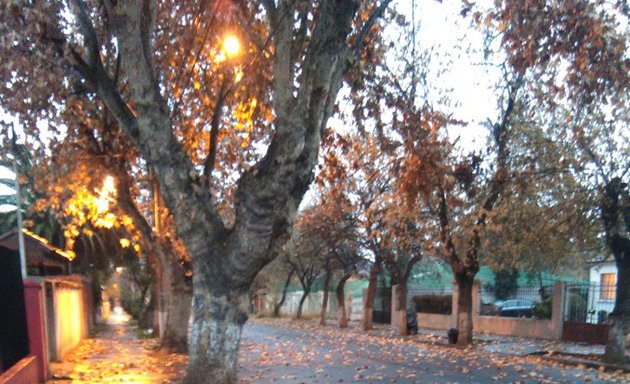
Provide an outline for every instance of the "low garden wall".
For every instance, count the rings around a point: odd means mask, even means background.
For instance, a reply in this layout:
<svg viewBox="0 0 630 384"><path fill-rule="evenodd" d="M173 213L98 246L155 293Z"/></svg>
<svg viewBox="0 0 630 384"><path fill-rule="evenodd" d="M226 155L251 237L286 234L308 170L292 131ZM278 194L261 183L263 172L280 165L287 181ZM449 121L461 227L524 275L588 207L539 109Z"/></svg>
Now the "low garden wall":
<svg viewBox="0 0 630 384"><path fill-rule="evenodd" d="M562 307L564 299L564 283L559 282L554 284L552 300L552 319L513 318L493 316L481 316L481 298L480 284L476 282L473 291L473 329L475 333L510 336L532 337L546 339L562 339L563 317ZM457 311L458 289L454 286L452 297L452 313L448 315L425 313L417 313L417 320L419 328L446 330L457 327ZM392 288L392 326L399 326L398 306L397 285Z"/></svg>

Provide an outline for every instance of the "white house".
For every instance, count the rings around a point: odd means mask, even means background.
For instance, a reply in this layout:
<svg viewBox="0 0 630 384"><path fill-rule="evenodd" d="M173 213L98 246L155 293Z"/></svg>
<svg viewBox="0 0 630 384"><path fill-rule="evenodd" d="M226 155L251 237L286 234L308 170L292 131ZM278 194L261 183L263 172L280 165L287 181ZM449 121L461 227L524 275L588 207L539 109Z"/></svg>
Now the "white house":
<svg viewBox="0 0 630 384"><path fill-rule="evenodd" d="M603 322L608 314L613 311L616 295L617 269L614 261L600 261L592 264L590 268L589 275L590 286L588 300L588 313L587 322L596 324Z"/></svg>

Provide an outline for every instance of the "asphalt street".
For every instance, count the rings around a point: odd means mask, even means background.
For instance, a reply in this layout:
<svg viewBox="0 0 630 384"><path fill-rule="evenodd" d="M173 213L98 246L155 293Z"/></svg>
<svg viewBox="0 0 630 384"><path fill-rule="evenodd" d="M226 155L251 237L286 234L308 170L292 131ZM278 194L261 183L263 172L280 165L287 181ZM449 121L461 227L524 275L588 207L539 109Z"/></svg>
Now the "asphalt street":
<svg viewBox="0 0 630 384"><path fill-rule="evenodd" d="M330 327L314 327L302 329L298 326L280 326L249 321L244 330L239 365L241 383L341 383L345 382L366 383L438 383L442 384L471 383L600 383L623 382L628 378L578 367L555 366L538 362L533 358L522 358L497 355L483 350L454 348L416 343L412 338L394 339Z"/></svg>

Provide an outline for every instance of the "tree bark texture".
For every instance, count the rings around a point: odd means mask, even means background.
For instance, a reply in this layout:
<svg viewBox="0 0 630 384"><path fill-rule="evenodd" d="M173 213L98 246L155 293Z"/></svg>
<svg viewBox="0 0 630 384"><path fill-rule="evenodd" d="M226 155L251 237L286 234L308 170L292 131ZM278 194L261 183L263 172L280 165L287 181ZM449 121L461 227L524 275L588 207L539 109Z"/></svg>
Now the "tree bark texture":
<svg viewBox="0 0 630 384"><path fill-rule="evenodd" d="M188 368L184 383L189 384L237 383L237 362L242 328L247 319L247 315L249 303L249 295L248 291L236 292L216 292L200 287L200 284L195 284L193 309L194 313Z"/></svg>
<svg viewBox="0 0 630 384"><path fill-rule="evenodd" d="M337 285L336 290L336 296L338 307L338 319L340 328L348 328L348 321L346 308L345 297L345 285L348 279L352 276L351 273L347 273L342 276Z"/></svg>
<svg viewBox="0 0 630 384"><path fill-rule="evenodd" d="M380 259L377 257L370 271L366 298L364 306L363 329L366 331L373 329L373 308L376 295L377 287L378 274L380 273Z"/></svg>
<svg viewBox="0 0 630 384"><path fill-rule="evenodd" d="M456 275L455 276L459 294L457 303L458 307L457 330L458 328L459 334L457 344L463 346L472 344L473 340L473 306L472 293L474 278L467 275Z"/></svg>
<svg viewBox="0 0 630 384"><path fill-rule="evenodd" d="M295 271L291 270L288 275L283 286L282 294L281 298L278 303L274 306L273 313L273 317L279 317L280 313L280 310L286 300L286 297L289 285L290 285L291 279Z"/></svg>
<svg viewBox="0 0 630 384"><path fill-rule="evenodd" d="M310 289L305 289L301 298L300 299L299 303L295 317L297 319L301 319L302 317L303 305L306 300L306 299L310 293Z"/></svg>
<svg viewBox="0 0 630 384"><path fill-rule="evenodd" d="M407 279L402 277L398 283L398 307L400 319L400 335L404 336L408 335L407 322Z"/></svg>
<svg viewBox="0 0 630 384"><path fill-rule="evenodd" d="M323 288L323 292L322 305L320 315L320 326L326 326L326 320L328 309L329 293L329 289L331 277L331 273L329 268L326 269L325 279Z"/></svg>
<svg viewBox="0 0 630 384"><path fill-rule="evenodd" d="M171 352L186 353L188 349L188 325L191 311L192 295L192 289L190 280L186 275L185 270L178 262L178 257L172 248L156 235L133 201L129 192L131 185L129 178L119 171L118 205L133 221L141 236L142 242L154 271L156 281L159 291L156 298L157 310L166 312L166 319L161 333L160 348Z"/></svg>
<svg viewBox="0 0 630 384"><path fill-rule="evenodd" d="M623 252L619 252L614 256L618 255L622 257L616 257L617 275L615 306L608 318L609 332L605 349L605 361L612 364L624 364L628 362L626 355L626 338L630 330L630 248Z"/></svg>
<svg viewBox="0 0 630 384"><path fill-rule="evenodd" d="M358 49L368 30L390 1L383 0L357 34L354 48L348 42L360 2L356 0L322 0L316 4L316 17L304 46L294 46L301 40L293 16L295 3L290 1L262 1L271 32L272 72L271 97L274 116L274 135L263 159L244 173L237 183L235 195L235 221L233 226L227 227L219 215L209 186L200 178L195 166L176 136L167 101L161 93L164 88L153 62L152 34L157 5L152 0L105 2L108 18L117 22L108 23L117 41L123 70L133 109L117 90L117 82L112 79L100 58L98 37L89 13L81 0L75 0L73 10L82 36L86 57L74 60L74 68L97 94L128 135L154 173L165 204L173 216L178 235L185 244L194 268L194 319L187 383L232 383L236 381L238 347L248 301L242 299L258 272L278 254L286 241L300 203L312 180L322 135L349 64L357 57Z"/></svg>
<svg viewBox="0 0 630 384"><path fill-rule="evenodd" d="M160 348L167 351L172 352L184 353L188 352L188 336L189 322L191 313L192 293L191 286L183 272L178 270L172 271L165 273L164 284L169 286L162 293L165 297L167 314L162 338L160 342ZM176 268L181 269L178 265Z"/></svg>
<svg viewBox="0 0 630 384"><path fill-rule="evenodd" d="M628 194L628 186L618 178L613 178L605 184L601 191L600 209L601 219L604 226L606 243L615 260L617 268L617 276L615 306L608 318L609 330L605 351L605 359L607 363L622 364L628 361L625 355L626 347L626 336L630 331L630 198Z"/></svg>

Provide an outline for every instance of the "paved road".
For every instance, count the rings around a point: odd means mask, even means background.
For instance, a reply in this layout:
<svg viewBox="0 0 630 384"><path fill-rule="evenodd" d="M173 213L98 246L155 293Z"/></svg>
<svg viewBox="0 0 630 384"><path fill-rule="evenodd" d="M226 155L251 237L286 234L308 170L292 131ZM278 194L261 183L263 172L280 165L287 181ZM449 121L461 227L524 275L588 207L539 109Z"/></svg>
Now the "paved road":
<svg viewBox="0 0 630 384"><path fill-rule="evenodd" d="M538 363L533 359L525 360L518 358L501 356L484 351L466 350L416 343L409 339L394 339L374 335L368 336L357 330L340 330L334 327L306 327L289 323L281 326L253 321L246 325L241 346L240 375L242 383L338 383L347 382L370 383L438 383L442 384L469 383L582 383L586 382L597 383L626 382L627 378L579 368L571 368Z"/></svg>

